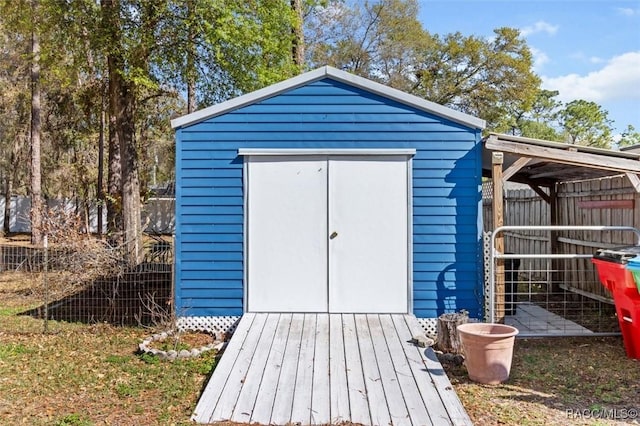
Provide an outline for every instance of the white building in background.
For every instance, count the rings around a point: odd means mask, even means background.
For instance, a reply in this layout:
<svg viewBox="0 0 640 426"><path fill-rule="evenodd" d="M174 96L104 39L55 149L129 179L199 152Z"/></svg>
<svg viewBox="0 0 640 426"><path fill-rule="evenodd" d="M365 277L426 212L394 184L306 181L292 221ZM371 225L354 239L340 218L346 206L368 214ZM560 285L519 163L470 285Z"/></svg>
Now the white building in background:
<svg viewBox="0 0 640 426"><path fill-rule="evenodd" d="M149 198L144 205L142 211L142 223L145 224L145 232L159 234L172 234L174 230L174 209L175 201L173 197ZM27 233L31 232L30 217L31 204L30 197L20 196L12 196L10 204L9 232L14 233ZM72 199L55 199L46 201L49 209L63 209L69 213L76 211L76 202ZM89 220L90 231L93 233L97 232L97 207L95 204L90 207ZM4 225L6 201L4 197L0 197L0 230L4 229ZM106 224L106 210L103 210L103 223Z"/></svg>

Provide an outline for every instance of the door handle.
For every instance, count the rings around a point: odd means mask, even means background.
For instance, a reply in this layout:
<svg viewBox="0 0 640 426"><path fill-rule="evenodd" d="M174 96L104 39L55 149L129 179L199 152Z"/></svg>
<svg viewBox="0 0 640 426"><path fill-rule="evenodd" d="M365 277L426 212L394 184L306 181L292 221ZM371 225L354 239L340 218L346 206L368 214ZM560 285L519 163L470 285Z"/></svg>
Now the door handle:
<svg viewBox="0 0 640 426"><path fill-rule="evenodd" d="M334 231L334 233L333 231L329 237L329 239L333 239L337 237L338 235L338 233Z"/></svg>

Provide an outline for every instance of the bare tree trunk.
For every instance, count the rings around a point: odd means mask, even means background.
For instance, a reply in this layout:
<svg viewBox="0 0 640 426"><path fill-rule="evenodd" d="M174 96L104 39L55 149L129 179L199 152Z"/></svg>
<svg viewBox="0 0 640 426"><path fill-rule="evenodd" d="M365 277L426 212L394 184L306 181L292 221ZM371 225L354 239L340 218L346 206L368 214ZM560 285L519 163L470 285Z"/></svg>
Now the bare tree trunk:
<svg viewBox="0 0 640 426"><path fill-rule="evenodd" d="M195 83L195 78L189 77L187 88L187 113L190 113L196 110L196 99L195 94L196 90Z"/></svg>
<svg viewBox="0 0 640 426"><path fill-rule="evenodd" d="M119 100L119 86L118 82L119 64L116 55L117 47L119 43L119 5L116 0L101 0L102 18L102 25L106 33L111 52L107 56L108 87L107 91L108 143L108 175L106 204L107 210L107 232L114 243L120 244L123 229L121 196L122 184L122 173L120 143L118 128Z"/></svg>
<svg viewBox="0 0 640 426"><path fill-rule="evenodd" d="M10 233L11 204L11 199L13 188L13 171L8 171L5 178L4 194L5 200L4 220L3 227L3 231L5 235ZM12 153L12 158L10 164L14 163Z"/></svg>
<svg viewBox="0 0 640 426"><path fill-rule="evenodd" d="M195 65L196 49L193 26L194 16L194 10L193 1L189 0L186 5L187 9L188 35L188 40L186 64L187 98L187 114L196 110L196 76L197 74Z"/></svg>
<svg viewBox="0 0 640 426"><path fill-rule="evenodd" d="M32 56L31 67L31 133L30 137L31 165L30 169L31 173L31 212L30 216L31 220L31 244L41 244L43 240L42 220L43 210L41 183L41 104L40 81L40 48L36 25L38 9L38 0L32 0L31 6L34 20L31 37L31 52Z"/></svg>
<svg viewBox="0 0 640 426"><path fill-rule="evenodd" d="M303 71L305 60L305 47L303 25L303 17L302 0L291 0L291 7L296 16L296 20L292 30L293 35L292 52L293 63L297 66L299 71Z"/></svg>
<svg viewBox="0 0 640 426"><path fill-rule="evenodd" d="M127 252L127 260L132 264L138 264L142 256L142 243L140 190L138 156L135 135L135 123L134 108L135 104L134 83L125 79L126 69L122 51L123 47L121 31L120 4L119 0L103 0L101 4L104 24L111 49L107 57L109 89L109 192L115 213L111 217L120 227L123 232L124 241ZM115 204L119 201L120 205Z"/></svg>
<svg viewBox="0 0 640 426"><path fill-rule="evenodd" d="M195 76L188 72L187 79L187 113L195 112L196 108L196 80ZM187 70L194 70L193 62L194 62L193 58L191 53L189 51L187 58Z"/></svg>
<svg viewBox="0 0 640 426"><path fill-rule="evenodd" d="M10 155L10 169L7 174L5 186L5 197L6 203L4 215L5 220L4 223L4 230L6 234L11 233L11 201L13 193L14 182L18 181L18 174L20 158L20 150L25 141L22 137L14 137L13 146ZM26 121L21 119L21 122Z"/></svg>
<svg viewBox="0 0 640 426"><path fill-rule="evenodd" d="M125 242L127 249L128 259L131 264L137 264L141 261L142 255L141 205L138 160L138 156L135 138L134 113L134 101L131 87L123 81L121 100L123 104L122 113L119 117L120 146L122 169L122 210Z"/></svg>
<svg viewBox="0 0 640 426"><path fill-rule="evenodd" d="M108 131L108 153L109 157L108 161L108 196L106 201L107 211L107 230L111 238L119 239L123 230L122 215L121 189L122 187L122 172L120 146L117 128L118 128L116 119L117 109L117 90L111 74L117 72L113 68L112 62L113 60L110 56L108 60L109 66L109 100Z"/></svg>
<svg viewBox="0 0 640 426"><path fill-rule="evenodd" d="M100 125L98 145L98 165L97 188L97 230L98 238L102 239L103 233L103 208L105 199L103 186L104 182L104 144L105 122L104 99L102 99L101 102Z"/></svg>

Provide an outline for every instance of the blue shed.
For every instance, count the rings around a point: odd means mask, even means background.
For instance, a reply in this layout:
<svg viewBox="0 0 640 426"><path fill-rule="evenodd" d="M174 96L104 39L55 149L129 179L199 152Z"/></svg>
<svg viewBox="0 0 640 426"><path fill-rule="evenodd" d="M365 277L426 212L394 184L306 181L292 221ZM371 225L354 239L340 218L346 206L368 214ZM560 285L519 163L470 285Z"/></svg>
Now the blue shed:
<svg viewBox="0 0 640 426"><path fill-rule="evenodd" d="M483 300L482 281L481 206L482 120L331 67L324 67L171 121L176 133L176 241L175 306L180 323L194 327L223 327L245 312L304 312L413 313L427 325L442 313L466 309L472 317L480 317Z"/></svg>

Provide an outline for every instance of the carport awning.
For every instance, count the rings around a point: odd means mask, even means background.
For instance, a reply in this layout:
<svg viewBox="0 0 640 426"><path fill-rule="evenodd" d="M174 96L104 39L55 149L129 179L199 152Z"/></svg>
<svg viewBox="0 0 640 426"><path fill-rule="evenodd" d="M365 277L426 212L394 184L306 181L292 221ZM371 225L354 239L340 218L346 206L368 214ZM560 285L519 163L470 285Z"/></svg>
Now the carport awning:
<svg viewBox="0 0 640 426"><path fill-rule="evenodd" d="M640 180L637 175L640 174L640 154L629 152L624 152L514 136L493 133L484 138L483 167L483 176L491 178L492 168L492 155L495 151L504 153L503 171L503 179L521 183L528 184L533 187L549 187L559 182L593 179L610 176L626 174L636 189L640 192Z"/></svg>

